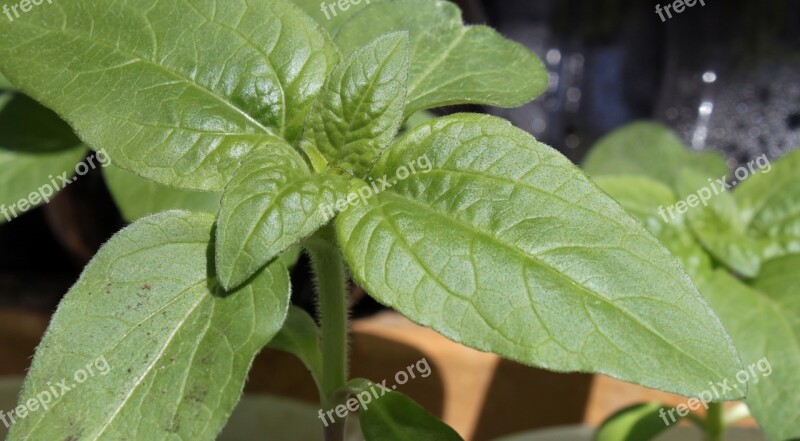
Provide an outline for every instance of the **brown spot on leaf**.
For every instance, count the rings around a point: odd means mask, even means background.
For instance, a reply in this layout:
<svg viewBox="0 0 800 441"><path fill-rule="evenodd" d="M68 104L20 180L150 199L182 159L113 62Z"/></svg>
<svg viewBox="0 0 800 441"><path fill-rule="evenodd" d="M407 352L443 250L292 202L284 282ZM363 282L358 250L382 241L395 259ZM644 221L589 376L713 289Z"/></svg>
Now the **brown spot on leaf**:
<svg viewBox="0 0 800 441"><path fill-rule="evenodd" d="M199 386L194 386L191 390L185 397L190 400L198 403L203 402L206 397L208 393L207 389L203 388Z"/></svg>

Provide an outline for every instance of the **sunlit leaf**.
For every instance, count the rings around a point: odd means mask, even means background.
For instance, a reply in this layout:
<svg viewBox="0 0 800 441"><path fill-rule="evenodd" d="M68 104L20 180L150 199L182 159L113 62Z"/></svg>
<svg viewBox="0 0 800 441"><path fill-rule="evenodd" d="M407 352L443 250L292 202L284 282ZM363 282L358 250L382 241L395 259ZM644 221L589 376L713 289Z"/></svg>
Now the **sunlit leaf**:
<svg viewBox="0 0 800 441"><path fill-rule="evenodd" d="M709 381L731 377L740 368L737 354L718 318L702 299L679 262L658 241L564 157L499 118L462 114L436 120L415 129L385 152L370 176L393 178L397 171L427 155L432 165L427 173L417 173L345 211L336 219L339 240L354 278L375 298L421 324L465 345L552 370L600 372L629 381L690 396L705 390ZM742 397L742 391L729 393L726 398Z"/></svg>
<svg viewBox="0 0 800 441"><path fill-rule="evenodd" d="M57 390L46 408L30 413L14 425L9 440L56 439L118 440L127 439L167 440L172 439L214 440L239 399L252 359L281 328L288 309L290 285L286 269L279 261L265 269L238 291L226 294L215 282L209 250L214 217L210 214L172 211L141 219L115 236L103 247L62 302L34 358L20 401L26 404L46 391ZM63 379L68 391L50 386Z"/></svg>

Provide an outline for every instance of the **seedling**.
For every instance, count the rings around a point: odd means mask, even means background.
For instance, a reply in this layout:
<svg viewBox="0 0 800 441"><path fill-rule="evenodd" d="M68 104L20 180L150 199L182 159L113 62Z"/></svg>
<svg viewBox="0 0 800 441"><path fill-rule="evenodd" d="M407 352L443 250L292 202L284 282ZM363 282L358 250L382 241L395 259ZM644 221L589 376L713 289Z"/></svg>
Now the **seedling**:
<svg viewBox="0 0 800 441"><path fill-rule="evenodd" d="M563 156L500 118L473 114L457 114L425 122L398 136L401 126L420 111L457 103L518 107L544 91L548 80L542 64L532 53L484 26L463 26L459 10L449 2L426 0L372 1L351 14L333 35L294 5L283 0L228 2L153 0L114 2L74 0L37 8L13 23L0 22L0 69L15 86L64 118L87 147L106 151L125 179L145 179L178 192L171 206L184 207L184 191L205 192L211 200L189 210L168 210L141 218L112 238L99 252L63 300L34 359L20 402L25 403L54 379L65 378L101 355L111 368L107 375L89 380L13 425L9 439L215 439L238 401L253 358L266 344L294 353L305 363L318 387L321 410L335 409L376 386L368 380L348 378L346 274L378 301L457 342L527 364L562 372L596 372L661 390L696 397L712 382L734 377L743 367L731 338L682 265L647 229ZM460 439L456 433L402 394L385 392L357 414L366 440ZM319 321L291 306L286 254L299 246L311 257L318 288ZM321 426L327 441L343 440L346 417ZM747 386L718 395L719 401L744 398ZM126 214L132 220L158 208L151 207Z"/></svg>

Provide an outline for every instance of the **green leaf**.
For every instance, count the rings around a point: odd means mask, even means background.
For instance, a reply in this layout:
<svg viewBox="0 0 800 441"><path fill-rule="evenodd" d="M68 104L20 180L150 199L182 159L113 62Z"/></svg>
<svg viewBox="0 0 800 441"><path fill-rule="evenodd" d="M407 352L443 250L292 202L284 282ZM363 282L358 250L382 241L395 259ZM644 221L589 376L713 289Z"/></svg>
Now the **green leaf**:
<svg viewBox="0 0 800 441"><path fill-rule="evenodd" d="M326 81L307 120L305 137L333 164L361 176L370 168L379 154L395 137L404 119L403 114L408 75L409 42L407 32L397 32L380 37L354 53L336 67Z"/></svg>
<svg viewBox="0 0 800 441"><path fill-rule="evenodd" d="M658 414L663 411L663 405L659 403L648 403L646 404L637 404L621 410L610 417L601 425L595 436L594 441L649 441L670 428Z"/></svg>
<svg viewBox="0 0 800 441"><path fill-rule="evenodd" d="M391 31L409 31L411 36L411 52L406 114L410 115L419 110L455 104L483 104L504 107L516 107L526 103L542 93L548 85L548 75L541 61L530 51L520 44L507 40L491 28L484 26L464 26L459 8L450 2L435 0L397 0L388 2L374 2L360 11L342 27L335 40L345 54L351 53L377 37Z"/></svg>
<svg viewBox="0 0 800 441"><path fill-rule="evenodd" d="M685 213L689 224L696 237L711 254L731 269L747 277L755 277L760 267L762 246L759 241L747 235L746 228L736 202L731 193L719 188L719 184L711 182L697 171L687 168L679 176L678 188L683 200L678 202L674 208L680 214Z"/></svg>
<svg viewBox="0 0 800 441"><path fill-rule="evenodd" d="M309 370L318 385L322 378L322 358L320 348L320 331L314 319L302 309L292 306L289 310L287 319L279 333L275 336L269 344L270 347L296 355Z"/></svg>
<svg viewBox="0 0 800 441"><path fill-rule="evenodd" d="M216 259L218 275L223 286L230 289L244 282L268 262L324 225L334 214L334 206L348 188L347 179L341 176L327 173L313 174L309 171L302 157L289 146L283 143L254 151L248 156L223 193L217 226Z"/></svg>
<svg viewBox="0 0 800 441"><path fill-rule="evenodd" d="M331 35L335 35L342 26L356 13L360 11L361 7L366 5L371 1L377 0L352 0L342 3L344 9L338 6L338 0L291 0L303 10Z"/></svg>
<svg viewBox="0 0 800 441"><path fill-rule="evenodd" d="M85 157L87 150L72 133L68 126L53 113L24 95L0 92L0 223L9 221L31 208L48 202L65 184L75 173L76 165Z"/></svg>
<svg viewBox="0 0 800 441"><path fill-rule="evenodd" d="M253 358L279 330L287 314L290 284L285 267L279 263L271 265L240 290L226 295L215 282L209 250L214 217L209 214L173 210L142 219L116 235L100 251L62 302L35 356L20 402L30 402L63 378L70 390L51 400L48 409L40 409L15 423L10 439L83 439L102 440L135 439L160 440L175 439L214 440L240 397ZM85 379L76 372L87 373L90 365L94 373Z"/></svg>
<svg viewBox="0 0 800 441"><path fill-rule="evenodd" d="M676 213L675 217L670 216L665 207L673 207L677 203L677 198L671 189L658 181L642 176L609 176L595 177L594 182L602 189L621 204L626 211L637 219L677 257L683 264L688 273L693 276L697 274L707 273L711 271L712 265L711 259L690 231L684 215Z"/></svg>
<svg viewBox="0 0 800 441"><path fill-rule="evenodd" d="M584 168L591 176L610 175L632 175L647 176L677 189L679 171L688 168L696 169L708 178L716 179L727 175L729 170L723 158L715 152L694 152L689 150L671 129L658 123L646 122L636 122L624 126L603 137L591 150L584 162Z"/></svg>
<svg viewBox="0 0 800 441"><path fill-rule="evenodd" d="M112 196L126 221L131 222L149 215L173 209L182 209L216 213L219 208L219 203L221 195L217 193L175 189L138 176L115 166L110 166L103 169L106 182Z"/></svg>
<svg viewBox="0 0 800 441"><path fill-rule="evenodd" d="M800 187L797 183L800 178L800 150L794 150L772 165L767 162L765 156L755 159L753 169L761 172L753 174L732 193L741 207L742 215L748 223L748 233L753 236L767 239L770 246L764 249L765 258L777 257L787 254L800 253Z"/></svg>
<svg viewBox="0 0 800 441"><path fill-rule="evenodd" d="M457 432L427 411L408 397L399 393L390 391L381 391L379 397L362 408L359 418L363 434L366 441L462 441L463 439Z"/></svg>
<svg viewBox="0 0 800 441"><path fill-rule="evenodd" d="M421 324L467 346L551 370L598 372L642 385L688 395L700 393L711 380L729 377L739 368L738 355L718 319L697 292L680 264L658 241L564 157L503 120L486 116L462 114L436 120L409 133L383 154L370 176L391 179L397 172L425 155L430 162L429 173L419 172L346 211L337 218L337 236L353 276L372 296ZM726 398L742 397L739 391Z"/></svg>
<svg viewBox="0 0 800 441"><path fill-rule="evenodd" d="M797 288L800 284L800 274L797 270L800 264L800 256L793 255L764 263L762 272L756 280L754 288L749 287L724 271L718 271L710 278L698 281L698 286L716 311L733 338L741 357L749 382L749 391L746 402L768 439L785 440L800 437L800 394L795 386L800 383L800 372L797 368L800 364L800 303L797 296ZM735 376L730 378L729 384L737 383Z"/></svg>
<svg viewBox="0 0 800 441"><path fill-rule="evenodd" d="M335 47L318 25L286 0L253 0L233 3L193 0L143 0L130 3L75 0L52 7L35 8L13 23L0 19L0 68L21 89L54 110L74 127L81 138L94 149L106 148L116 165L159 183L187 189L221 191L246 153L279 135L293 142L300 136L306 114L326 76L339 57Z"/></svg>

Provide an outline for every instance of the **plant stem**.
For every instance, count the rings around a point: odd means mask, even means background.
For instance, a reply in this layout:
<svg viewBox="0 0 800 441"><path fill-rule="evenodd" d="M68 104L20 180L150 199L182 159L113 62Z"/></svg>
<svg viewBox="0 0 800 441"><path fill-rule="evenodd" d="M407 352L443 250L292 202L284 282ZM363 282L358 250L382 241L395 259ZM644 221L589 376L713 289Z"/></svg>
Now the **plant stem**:
<svg viewBox="0 0 800 441"><path fill-rule="evenodd" d="M342 401L341 394L336 393L346 385L348 366L347 342L348 324L347 282L344 264L339 250L332 240L333 234L331 226L325 228L306 242L306 248L309 253L316 276L321 330L322 374L320 389L322 393L320 399L324 411L332 409ZM340 419L325 427L325 441L340 441L344 440L345 419Z"/></svg>
<svg viewBox="0 0 800 441"><path fill-rule="evenodd" d="M707 441L721 441L725 431L724 418L724 409L722 403L709 403L708 411L707 412L705 428Z"/></svg>

